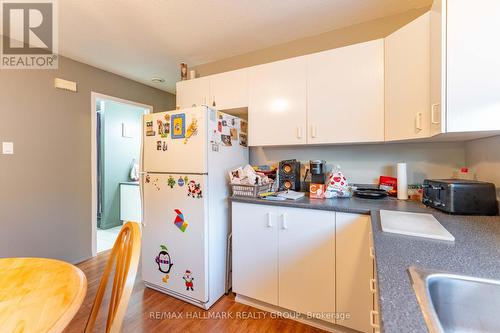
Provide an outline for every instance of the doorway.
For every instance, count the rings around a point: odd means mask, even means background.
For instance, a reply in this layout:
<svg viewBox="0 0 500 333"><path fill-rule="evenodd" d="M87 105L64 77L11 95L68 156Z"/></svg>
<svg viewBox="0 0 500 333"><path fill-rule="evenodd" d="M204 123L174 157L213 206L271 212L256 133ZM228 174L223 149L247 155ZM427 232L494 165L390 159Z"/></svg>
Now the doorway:
<svg viewBox="0 0 500 333"><path fill-rule="evenodd" d="M140 172L142 137L142 116L152 112L152 107L142 104L96 93L92 93L92 255L111 249L120 231L124 221L142 222L141 209L142 205L140 191Z"/></svg>

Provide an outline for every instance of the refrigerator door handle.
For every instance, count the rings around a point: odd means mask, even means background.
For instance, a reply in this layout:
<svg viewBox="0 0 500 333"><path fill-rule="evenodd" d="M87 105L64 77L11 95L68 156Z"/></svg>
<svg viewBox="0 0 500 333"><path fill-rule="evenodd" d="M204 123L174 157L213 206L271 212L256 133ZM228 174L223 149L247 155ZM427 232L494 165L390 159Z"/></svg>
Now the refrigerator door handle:
<svg viewBox="0 0 500 333"><path fill-rule="evenodd" d="M141 223L142 227L145 227L146 225L145 213L144 204L144 181L147 174L147 172L140 172L140 178L139 187L140 191L141 209Z"/></svg>

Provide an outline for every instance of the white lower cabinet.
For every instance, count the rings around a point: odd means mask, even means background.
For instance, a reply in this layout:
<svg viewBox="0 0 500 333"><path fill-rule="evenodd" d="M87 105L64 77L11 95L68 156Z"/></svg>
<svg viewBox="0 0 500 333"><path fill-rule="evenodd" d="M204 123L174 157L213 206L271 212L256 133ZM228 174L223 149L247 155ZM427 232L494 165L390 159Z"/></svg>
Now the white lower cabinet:
<svg viewBox="0 0 500 333"><path fill-rule="evenodd" d="M232 209L233 219L233 292L290 310L305 314L310 313L316 316L324 316L327 321L334 322L335 304L335 214L331 212L239 203L233 203Z"/></svg>
<svg viewBox="0 0 500 333"><path fill-rule="evenodd" d="M277 225L278 208L269 206L262 206L236 203L232 203L232 238L233 250L232 248L233 260L232 269L233 291L240 294L274 305L278 305L278 246L277 242L278 230Z"/></svg>
<svg viewBox="0 0 500 333"><path fill-rule="evenodd" d="M369 215L362 215L343 213L336 213L336 267L337 271L336 280L336 304L337 312L344 313L349 315L349 320L337 321L337 324L344 326L363 332L372 332L373 300L372 284L373 274L373 260L370 254L370 235L371 228Z"/></svg>
<svg viewBox="0 0 500 333"><path fill-rule="evenodd" d="M279 280L279 306L288 309L305 314L310 313L317 318L334 323L335 297L335 213L315 210L280 207L279 212L278 252Z"/></svg>
<svg viewBox="0 0 500 333"><path fill-rule="evenodd" d="M370 318L373 308L373 294L370 289L373 272L373 264L370 256L368 234L370 229L369 216L308 209L281 207L233 202L232 206L233 260L233 291L237 294L289 310L312 316L318 319L352 328L364 332L371 333ZM346 320L335 320L335 314L346 313L351 317Z"/></svg>

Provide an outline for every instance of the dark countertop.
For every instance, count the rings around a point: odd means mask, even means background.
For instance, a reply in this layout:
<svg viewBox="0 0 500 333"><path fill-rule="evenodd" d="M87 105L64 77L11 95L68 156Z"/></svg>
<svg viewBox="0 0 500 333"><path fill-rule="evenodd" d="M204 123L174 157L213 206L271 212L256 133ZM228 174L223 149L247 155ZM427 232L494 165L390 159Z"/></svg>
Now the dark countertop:
<svg viewBox="0 0 500 333"><path fill-rule="evenodd" d="M500 279L500 216L461 216L445 214L416 202L408 201L399 201L393 198L377 200L356 198L346 199L311 199L307 197L294 201L267 201L261 199L232 197L230 201L336 211L371 215L377 272L382 331L386 333L417 332L428 332L406 268L412 265L424 268L441 270L454 273L484 278ZM455 243L381 232L379 212L380 209L425 213L431 213L455 238Z"/></svg>

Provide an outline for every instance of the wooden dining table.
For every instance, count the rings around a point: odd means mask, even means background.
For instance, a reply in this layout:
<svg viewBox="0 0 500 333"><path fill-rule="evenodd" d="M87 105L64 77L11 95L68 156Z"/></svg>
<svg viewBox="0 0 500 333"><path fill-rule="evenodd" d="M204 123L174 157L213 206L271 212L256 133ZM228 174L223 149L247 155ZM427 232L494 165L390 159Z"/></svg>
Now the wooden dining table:
<svg viewBox="0 0 500 333"><path fill-rule="evenodd" d="M83 272L73 265L62 261L42 258L5 258L0 260L0 333L29 333L62 332L78 311L85 297L87 289L87 280Z"/></svg>

